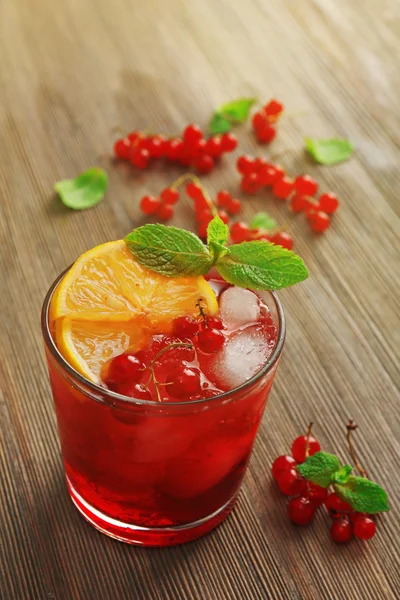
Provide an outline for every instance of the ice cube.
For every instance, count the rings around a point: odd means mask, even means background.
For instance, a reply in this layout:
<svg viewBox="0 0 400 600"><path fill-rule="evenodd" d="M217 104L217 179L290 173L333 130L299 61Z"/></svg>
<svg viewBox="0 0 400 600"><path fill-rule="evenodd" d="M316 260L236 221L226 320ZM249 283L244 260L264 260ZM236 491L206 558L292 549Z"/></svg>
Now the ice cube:
<svg viewBox="0 0 400 600"><path fill-rule="evenodd" d="M225 325L229 329L236 328L257 321L260 314L260 306L258 297L252 292L243 288L231 287L226 290L221 294L220 303L220 315Z"/></svg>
<svg viewBox="0 0 400 600"><path fill-rule="evenodd" d="M234 334L228 339L223 347L215 356L215 360L212 366L213 378L216 384L226 389L231 389L244 383L256 374L261 367L265 364L271 352L269 347L262 326L254 325L246 328Z"/></svg>

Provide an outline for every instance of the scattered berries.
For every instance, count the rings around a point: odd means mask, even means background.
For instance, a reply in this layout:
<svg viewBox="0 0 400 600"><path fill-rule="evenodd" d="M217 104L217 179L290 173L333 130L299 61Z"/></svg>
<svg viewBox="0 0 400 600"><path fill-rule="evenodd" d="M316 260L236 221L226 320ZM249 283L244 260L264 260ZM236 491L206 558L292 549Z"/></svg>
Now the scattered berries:
<svg viewBox="0 0 400 600"><path fill-rule="evenodd" d="M307 498L303 497L298 497L290 500L288 506L288 513L290 520L294 523L298 525L306 525L310 523L314 517L315 512L315 508L311 501Z"/></svg>
<svg viewBox="0 0 400 600"><path fill-rule="evenodd" d="M325 505L329 513L332 518L340 518L343 514L347 514L353 511L352 507L348 503L344 501L335 493L330 493L325 502Z"/></svg>
<svg viewBox="0 0 400 600"><path fill-rule="evenodd" d="M353 532L356 537L363 540L367 540L371 538L375 535L376 531L376 525L373 519L367 515L361 513L355 520L353 526Z"/></svg>
<svg viewBox="0 0 400 600"><path fill-rule="evenodd" d="M318 202L318 208L327 214L332 214L336 212L339 206L339 201L334 193L324 193L319 197Z"/></svg>
<svg viewBox="0 0 400 600"><path fill-rule="evenodd" d="M256 138L259 142L263 144L272 142L275 138L277 133L276 128L274 125L282 114L283 110L283 105L279 102L275 100L272 100L254 114L252 118L252 124Z"/></svg>
<svg viewBox="0 0 400 600"><path fill-rule="evenodd" d="M337 543L347 543L352 537L353 533L353 529L349 519L345 518L341 518L340 520L333 522L330 528L330 534L333 541Z"/></svg>
<svg viewBox="0 0 400 600"><path fill-rule="evenodd" d="M153 196L143 196L140 202L140 210L146 215L150 215L155 214L157 210L160 205L160 203L159 199Z"/></svg>
<svg viewBox="0 0 400 600"><path fill-rule="evenodd" d="M282 472L288 470L295 467L297 463L296 463L295 459L291 456L286 455L282 455L277 458L274 462L272 466L272 472L273 478L277 481Z"/></svg>
<svg viewBox="0 0 400 600"><path fill-rule="evenodd" d="M328 214L320 210L312 211L307 215L308 221L312 230L318 233L322 233L328 228L330 224L330 220Z"/></svg>
<svg viewBox="0 0 400 600"><path fill-rule="evenodd" d="M275 244L283 247L289 250L292 250L294 245L292 237L287 233L282 231L280 231L270 237L269 240L270 241Z"/></svg>
<svg viewBox="0 0 400 600"><path fill-rule="evenodd" d="M279 476L277 481L280 489L283 494L290 496L294 496L302 493L305 487L305 481L298 473L296 469L292 467L292 468L284 470Z"/></svg>
<svg viewBox="0 0 400 600"><path fill-rule="evenodd" d="M307 439L308 441L308 455L311 456L317 452L321 449L319 442L313 437L309 435L309 440L307 435L303 435L296 438L293 443L291 448L293 457L299 464L305 461L306 457Z"/></svg>
<svg viewBox="0 0 400 600"><path fill-rule="evenodd" d="M297 194L311 197L315 196L318 190L318 184L313 178L308 175L297 176L294 182L294 188Z"/></svg>

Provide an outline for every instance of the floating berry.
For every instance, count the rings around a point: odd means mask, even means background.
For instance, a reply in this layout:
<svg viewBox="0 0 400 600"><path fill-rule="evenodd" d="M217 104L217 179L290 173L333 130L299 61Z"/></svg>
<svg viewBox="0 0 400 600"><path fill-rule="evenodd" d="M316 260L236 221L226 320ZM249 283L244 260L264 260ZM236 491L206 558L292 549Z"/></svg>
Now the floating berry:
<svg viewBox="0 0 400 600"><path fill-rule="evenodd" d="M307 491L306 496L314 506L319 506L325 503L328 495L328 489L320 486L312 482L307 481Z"/></svg>
<svg viewBox="0 0 400 600"><path fill-rule="evenodd" d="M131 150L131 146L132 144L130 139L128 138L121 138L116 141L114 145L114 153L116 157L122 160L128 160L130 157Z"/></svg>
<svg viewBox="0 0 400 600"><path fill-rule="evenodd" d="M272 466L272 475L276 482L283 471L288 470L295 467L297 463L293 457L286 455L282 455L276 458Z"/></svg>
<svg viewBox="0 0 400 600"><path fill-rule="evenodd" d="M284 176L278 180L273 186L272 191L275 197L285 200L290 196L294 189L294 183L288 176Z"/></svg>
<svg viewBox="0 0 400 600"><path fill-rule="evenodd" d="M164 221L166 221L172 218L174 214L174 209L172 205L166 204L160 204L160 205L157 209L156 214L158 218Z"/></svg>
<svg viewBox="0 0 400 600"><path fill-rule="evenodd" d="M243 222L235 222L230 228L230 237L234 243L240 243L247 240L250 232L249 226Z"/></svg>
<svg viewBox="0 0 400 600"><path fill-rule="evenodd" d="M173 327L172 334L180 338L187 338L191 339L198 333L199 329L199 323L194 318L189 316L184 315L179 317L178 317L173 320Z"/></svg>
<svg viewBox="0 0 400 600"><path fill-rule="evenodd" d="M113 387L113 391L125 396L141 400L152 400L151 392L146 385L139 383L134 383L129 381L120 383Z"/></svg>
<svg viewBox="0 0 400 600"><path fill-rule="evenodd" d="M255 133L258 141L262 143L268 143L272 142L275 138L277 133L275 127L268 123L266 123L266 125L261 128L255 130Z"/></svg>
<svg viewBox="0 0 400 600"><path fill-rule="evenodd" d="M215 165L214 160L212 157L206 154L202 154L195 162L194 165L198 172L204 174L211 172Z"/></svg>
<svg viewBox="0 0 400 600"><path fill-rule="evenodd" d="M231 152L235 150L238 145L238 141L236 136L232 133L228 132L228 133L223 134L221 138L221 144L223 152Z"/></svg>
<svg viewBox="0 0 400 600"><path fill-rule="evenodd" d="M185 367L182 369L177 369L168 376L166 380L166 386L169 395L177 399L187 399L194 394L198 393L201 388L200 372L199 369L189 367Z"/></svg>
<svg viewBox="0 0 400 600"><path fill-rule="evenodd" d="M155 214L155 213L160 205L159 199L153 196L143 196L140 202L140 210L146 215L150 215Z"/></svg>
<svg viewBox="0 0 400 600"><path fill-rule="evenodd" d="M309 203L307 197L302 195L296 194L291 200L290 204L290 208L292 212L301 212L305 210Z"/></svg>
<svg viewBox="0 0 400 600"><path fill-rule="evenodd" d="M220 317L216 316L207 316L206 321L208 327L214 329L220 330L224 329L224 325L222 320Z"/></svg>
<svg viewBox="0 0 400 600"><path fill-rule="evenodd" d="M251 195L257 193L261 186L257 173L250 173L244 176L241 182L240 186L243 192Z"/></svg>
<svg viewBox="0 0 400 600"><path fill-rule="evenodd" d="M339 520L334 522L333 522L330 528L330 533L332 540L338 543L347 543L351 539L353 534L353 530L352 526L350 522L347 518L343 518Z"/></svg>
<svg viewBox="0 0 400 600"><path fill-rule="evenodd" d="M171 205L176 203L178 201L179 197L179 193L178 191L174 189L169 187L170 188L166 188L161 192L160 197L160 199L163 203Z"/></svg>
<svg viewBox="0 0 400 600"><path fill-rule="evenodd" d="M279 245L289 250L292 250L294 244L292 238L288 233L281 231L282 232L278 232L272 236L268 236L269 240L276 245Z"/></svg>
<svg viewBox="0 0 400 600"><path fill-rule="evenodd" d="M241 209L241 204L240 200L236 199L237 198L232 198L227 207L226 207L229 213L232 213L230 214L235 215L239 213Z"/></svg>
<svg viewBox="0 0 400 600"><path fill-rule="evenodd" d="M145 364L135 356L131 354L124 353L113 358L110 362L107 375L107 379L113 382L120 383L130 380L132 382L137 381L140 379L142 372L145 368Z"/></svg>
<svg viewBox="0 0 400 600"><path fill-rule="evenodd" d="M229 191L225 190L222 190L218 192L217 197L217 201L218 205L222 207L227 208L230 204L232 200L232 197Z"/></svg>
<svg viewBox="0 0 400 600"><path fill-rule="evenodd" d="M294 523L298 525L305 525L309 524L312 520L314 516L315 512L315 508L308 498L301 497L290 499L288 506L288 513L290 520Z"/></svg>
<svg viewBox="0 0 400 600"><path fill-rule="evenodd" d="M292 455L298 463L304 462L306 458L307 435L303 435L296 438L293 443L291 448L292 452ZM318 441L314 437L310 436L309 438L308 455L311 456L320 451L321 447Z"/></svg>
<svg viewBox="0 0 400 600"><path fill-rule="evenodd" d="M353 510L350 504L341 499L337 494L333 492L333 493L329 494L325 502L325 505L331 517L336 518L340 518L344 514L351 513Z"/></svg>
<svg viewBox="0 0 400 600"><path fill-rule="evenodd" d="M142 170L147 168L150 159L150 155L147 149L143 148L133 148L131 155L131 161L134 166L138 169Z"/></svg>
<svg viewBox="0 0 400 600"><path fill-rule="evenodd" d="M282 493L289 496L293 496L298 495L302 493L305 487L305 480L300 476L295 468L291 468L283 471L280 475L277 480L278 485Z"/></svg>
<svg viewBox="0 0 400 600"><path fill-rule="evenodd" d="M318 184L313 178L308 175L297 176L294 182L295 191L298 194L309 196L313 196L317 193L318 189Z"/></svg>
<svg viewBox="0 0 400 600"><path fill-rule="evenodd" d="M237 159L237 163L236 164L238 172L242 174L242 175L246 175L252 172L253 168L253 162L252 158L246 155L242 155Z"/></svg>
<svg viewBox="0 0 400 600"><path fill-rule="evenodd" d="M363 540L367 540L371 538L375 535L376 531L376 525L373 519L367 515L361 513L356 519L353 525L353 531L355 536Z"/></svg>
<svg viewBox="0 0 400 600"><path fill-rule="evenodd" d="M224 345L225 337L223 333L217 329L211 328L205 328L198 334L197 341L198 346L200 350L206 353L214 353L218 351Z"/></svg>
<svg viewBox="0 0 400 600"><path fill-rule="evenodd" d="M275 121L281 115L284 109L284 108L283 104L278 101L274 99L273 99L265 105L263 109L264 113L272 120L271 117L275 117Z"/></svg>
<svg viewBox="0 0 400 600"><path fill-rule="evenodd" d="M328 192L330 193L325 193L320 196L318 200L318 208L328 214L333 214L338 209L339 205L339 201L337 197L334 193Z"/></svg>
<svg viewBox="0 0 400 600"><path fill-rule="evenodd" d="M222 210L219 210L218 213L219 216L223 222L223 223L228 224L229 220L229 216L226 211Z"/></svg>
<svg viewBox="0 0 400 600"><path fill-rule="evenodd" d="M194 124L189 124L185 129L183 133L183 143L187 146L192 148L196 146L203 137L203 133L201 129L198 125Z"/></svg>
<svg viewBox="0 0 400 600"><path fill-rule="evenodd" d="M330 224L330 220L328 215L324 212L320 210L315 211L310 211L307 216L311 229L316 232L320 233L324 231L328 228Z"/></svg>

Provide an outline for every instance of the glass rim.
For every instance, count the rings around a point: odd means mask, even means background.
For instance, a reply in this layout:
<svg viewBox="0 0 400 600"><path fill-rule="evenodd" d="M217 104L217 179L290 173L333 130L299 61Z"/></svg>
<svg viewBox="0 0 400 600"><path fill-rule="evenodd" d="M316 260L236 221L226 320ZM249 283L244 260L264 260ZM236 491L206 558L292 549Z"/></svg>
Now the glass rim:
<svg viewBox="0 0 400 600"><path fill-rule="evenodd" d="M50 331L49 322L49 311L51 300L56 289L61 280L70 269L72 265L70 265L57 277L50 287L44 299L41 312L41 325L44 341L47 348L60 367L67 373L69 377L86 387L94 393L104 396L123 404L118 407L137 405L156 407L164 406L171 407L179 407L199 405L205 403L213 403L222 400L229 399L231 396L244 391L258 381L265 375L272 370L280 356L284 344L286 331L285 317L283 307L275 291L268 291L271 295L274 301L278 317L278 338L273 351L267 361L259 371L249 379L239 386L215 396L182 402L172 402L164 403L153 400L147 400L132 398L122 395L87 379L71 366L62 355L57 347ZM111 406L116 404L110 402Z"/></svg>

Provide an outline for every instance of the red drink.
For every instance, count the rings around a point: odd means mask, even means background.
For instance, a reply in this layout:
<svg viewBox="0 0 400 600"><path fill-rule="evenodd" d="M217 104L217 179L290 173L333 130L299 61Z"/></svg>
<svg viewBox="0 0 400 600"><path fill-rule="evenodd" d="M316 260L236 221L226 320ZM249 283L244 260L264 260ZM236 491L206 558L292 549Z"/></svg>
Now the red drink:
<svg viewBox="0 0 400 600"><path fill-rule="evenodd" d="M202 352L195 341L192 347L175 346L164 352L154 364L154 377L149 379L149 368L160 349L172 342L162 333L149 338L144 349L136 354L146 363L146 369L139 376L140 383L146 383L152 399L126 397L117 392L127 390L126 382L107 380L107 366L103 371L104 385L89 381L69 365L56 346L49 316L50 304L61 278L51 288L44 302L42 323L68 488L73 501L84 517L104 533L126 542L151 546L167 546L192 540L209 531L224 519L232 508L246 468L272 383L284 340L284 320L281 306L274 293L262 292L262 297L246 290L230 287L220 281L211 283L218 292L223 324L224 345L215 353ZM201 390L180 402L169 394L167 385L178 364L201 372ZM190 343L190 339L175 340L174 343Z"/></svg>

